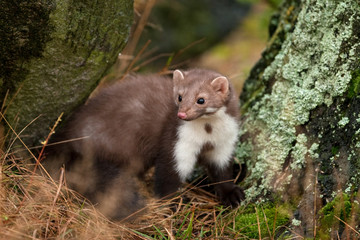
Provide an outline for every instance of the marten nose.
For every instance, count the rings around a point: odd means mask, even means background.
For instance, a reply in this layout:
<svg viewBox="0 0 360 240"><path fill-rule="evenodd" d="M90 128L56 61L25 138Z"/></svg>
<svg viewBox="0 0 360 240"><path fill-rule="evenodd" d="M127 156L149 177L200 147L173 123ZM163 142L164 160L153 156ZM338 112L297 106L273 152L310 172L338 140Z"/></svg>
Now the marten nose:
<svg viewBox="0 0 360 240"><path fill-rule="evenodd" d="M181 119L185 119L187 116L188 115L184 112L178 112L177 116Z"/></svg>

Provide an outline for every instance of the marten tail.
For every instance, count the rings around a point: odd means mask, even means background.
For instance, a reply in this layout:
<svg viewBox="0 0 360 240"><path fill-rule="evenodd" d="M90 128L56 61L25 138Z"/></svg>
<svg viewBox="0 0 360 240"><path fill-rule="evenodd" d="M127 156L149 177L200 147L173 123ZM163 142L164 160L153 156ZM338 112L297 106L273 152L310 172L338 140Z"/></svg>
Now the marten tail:
<svg viewBox="0 0 360 240"><path fill-rule="evenodd" d="M64 144L65 145L52 146L48 148L43 164L45 168L55 181L59 181L62 166L65 170L65 178L67 186L83 195L98 208L101 213L114 220L120 220L124 219L129 220L135 219L142 211L146 202L145 196L141 193L141 184L137 176L127 170L126 166L119 166L112 161L106 160L99 156L94 157L94 155L90 154L86 156L80 155L74 151L71 146Z"/></svg>
<svg viewBox="0 0 360 240"><path fill-rule="evenodd" d="M146 203L145 197L141 193L139 184L139 180L135 177L134 177L124 173L120 174L109 182L104 189L96 189L92 194L92 201L97 203L98 209L106 216L114 220L124 220L122 219L130 220L134 219L141 214L142 214Z"/></svg>

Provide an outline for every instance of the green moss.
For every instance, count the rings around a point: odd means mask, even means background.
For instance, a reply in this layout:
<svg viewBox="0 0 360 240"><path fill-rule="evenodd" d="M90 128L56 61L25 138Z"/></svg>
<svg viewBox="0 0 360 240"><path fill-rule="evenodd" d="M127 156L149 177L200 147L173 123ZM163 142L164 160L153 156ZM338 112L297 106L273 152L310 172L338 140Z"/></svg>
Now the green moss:
<svg viewBox="0 0 360 240"><path fill-rule="evenodd" d="M271 204L257 205L251 204L246 208L245 212L236 216L235 221L236 230L239 232L239 235L252 239L259 239L259 226L260 228L261 238L269 237L277 235L284 231L284 226L290 222L291 215L289 209L288 205L276 206Z"/></svg>
<svg viewBox="0 0 360 240"><path fill-rule="evenodd" d="M352 76L347 96L350 98L357 97L360 92L360 69L358 69L352 72Z"/></svg>
<svg viewBox="0 0 360 240"><path fill-rule="evenodd" d="M26 126L21 139L28 145L36 145L48 135L49 128L53 125L60 113L64 112L65 119L79 104L84 102L111 65L114 63L125 44L129 35L133 17L133 1L124 0L98 1L79 0L81 1L68 0L56 1L41 1L50 3L52 8L47 17L47 21L44 27L52 26L51 30L42 45L41 52L22 61L14 62L15 66L20 66L24 70L20 79L13 75L5 77L5 82L15 82L14 88L18 91L16 97L11 104L7 106L7 117L18 132ZM40 116L33 124L27 126L30 121ZM9 98L15 94L11 92Z"/></svg>
<svg viewBox="0 0 360 240"><path fill-rule="evenodd" d="M339 150L339 146L333 146L331 149L332 155L334 156L338 154Z"/></svg>
<svg viewBox="0 0 360 240"><path fill-rule="evenodd" d="M0 93L3 98L8 90L12 94L16 89L16 84L22 81L23 78L28 74L28 70L22 67L22 63L36 57L40 57L44 50L45 44L51 39L50 35L54 28L54 27L49 20L49 15L55 8L55 0L34 0L30 1L23 1L16 3L9 1L0 1L0 8L0 75L1 82ZM0 98L0 105L3 100L4 99ZM10 77L13 81L8 81Z"/></svg>
<svg viewBox="0 0 360 240"><path fill-rule="evenodd" d="M336 197L330 202L325 205L319 212L320 218L319 239L330 239L333 232L337 232L338 230L340 237L343 230L344 230L345 224L343 223L348 223L352 217L357 217L360 213L359 203L353 199L355 195L351 197L347 194L343 193Z"/></svg>

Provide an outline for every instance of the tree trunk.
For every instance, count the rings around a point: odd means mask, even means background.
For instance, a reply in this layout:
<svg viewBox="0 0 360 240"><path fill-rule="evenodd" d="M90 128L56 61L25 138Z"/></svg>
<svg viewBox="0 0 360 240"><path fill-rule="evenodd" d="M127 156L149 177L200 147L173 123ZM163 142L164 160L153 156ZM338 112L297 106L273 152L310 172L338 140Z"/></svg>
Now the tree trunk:
<svg viewBox="0 0 360 240"><path fill-rule="evenodd" d="M360 182L360 95L360 4L357 0L335 1L309 0L292 0L284 2L278 14L272 18L268 45L260 60L253 69L245 84L241 98L243 118L238 154L238 158L247 164L248 173L244 181L248 200L261 199L275 199L279 197L295 206L293 218L294 227L302 236L313 237L328 231L329 235L336 234L330 230L324 230L323 207L333 200L335 196L340 196L344 193L350 197L350 204L356 203L354 194L358 189ZM339 233L348 234L350 230L345 228Z"/></svg>
<svg viewBox="0 0 360 240"><path fill-rule="evenodd" d="M14 1L6 0L0 2L0 83L1 88L0 92L5 108L1 111L6 113L6 117L17 133L26 128L21 135L22 140L29 145L38 145L40 139L45 140L50 128L62 111L67 114L86 99L110 66L114 63L119 53L123 48L128 38L133 17L133 0L114 0L102 1L80 0L30 0ZM28 126L29 122L36 120Z"/></svg>

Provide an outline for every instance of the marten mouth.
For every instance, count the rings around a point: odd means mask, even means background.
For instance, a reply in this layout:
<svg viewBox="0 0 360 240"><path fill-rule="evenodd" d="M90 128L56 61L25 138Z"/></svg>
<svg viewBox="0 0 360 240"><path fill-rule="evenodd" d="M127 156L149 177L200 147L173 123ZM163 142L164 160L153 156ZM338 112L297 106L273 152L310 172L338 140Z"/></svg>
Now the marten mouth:
<svg viewBox="0 0 360 240"><path fill-rule="evenodd" d="M184 118L182 118L178 116L179 119L185 121L191 121L202 118L210 118L216 113L203 113L203 114L190 117L191 116L187 116Z"/></svg>
<svg viewBox="0 0 360 240"><path fill-rule="evenodd" d="M210 116L215 115L215 114L217 111L213 112L207 112L203 115L206 116Z"/></svg>
<svg viewBox="0 0 360 240"><path fill-rule="evenodd" d="M204 111L203 109L201 110L191 112L187 111L187 112L178 111L177 116L180 119L186 121L191 121L200 118L207 118L212 116L215 115L218 110L219 109L211 109L211 111Z"/></svg>
<svg viewBox="0 0 360 240"><path fill-rule="evenodd" d="M179 111L177 115L179 119L186 121L191 121L196 119L200 117L202 117L197 115L194 116L190 116L185 113L180 112Z"/></svg>
<svg viewBox="0 0 360 240"><path fill-rule="evenodd" d="M197 119L196 117L189 117L183 118L177 117L181 120L186 121L191 121Z"/></svg>

